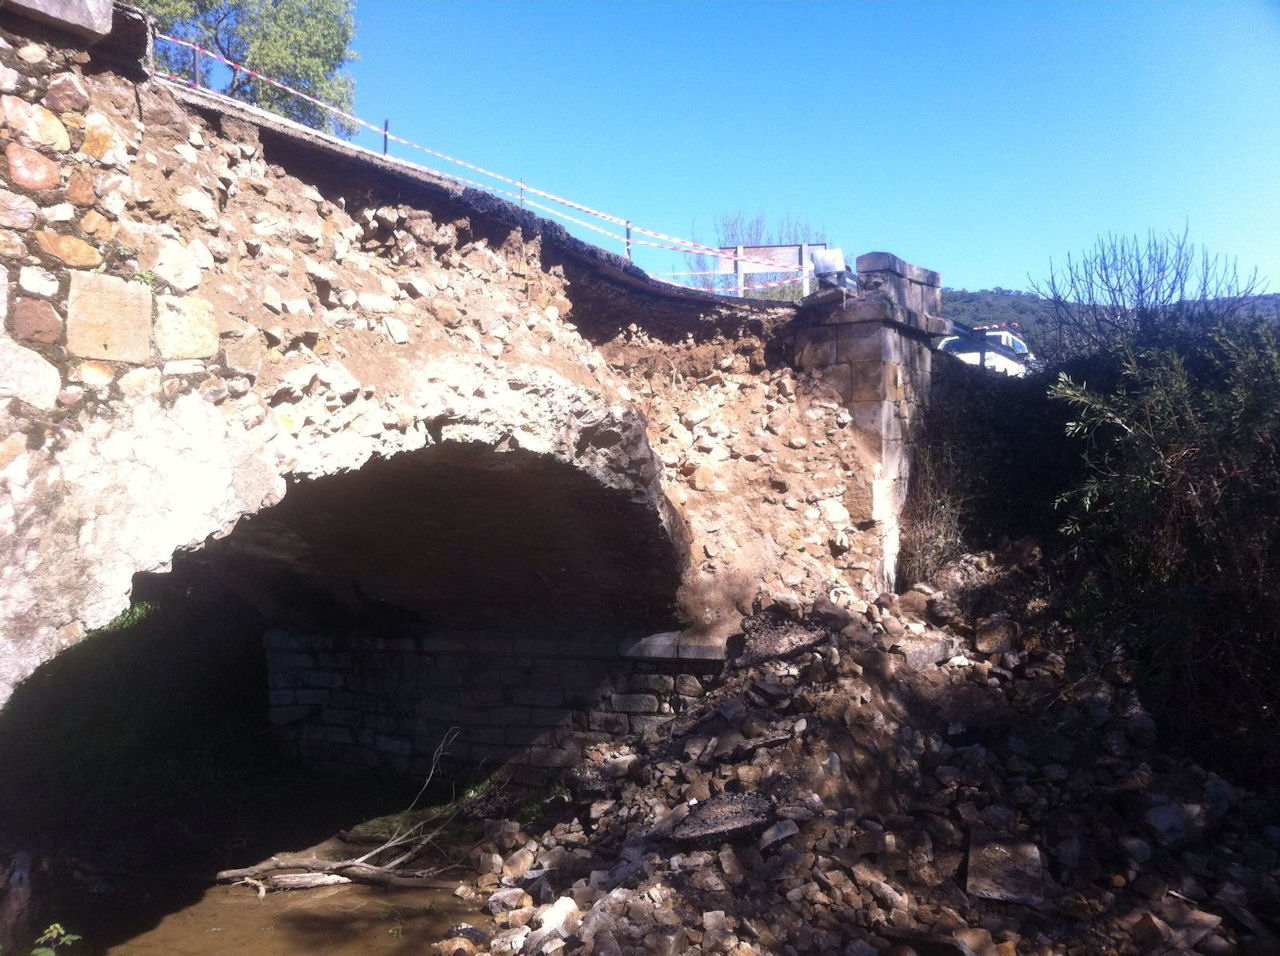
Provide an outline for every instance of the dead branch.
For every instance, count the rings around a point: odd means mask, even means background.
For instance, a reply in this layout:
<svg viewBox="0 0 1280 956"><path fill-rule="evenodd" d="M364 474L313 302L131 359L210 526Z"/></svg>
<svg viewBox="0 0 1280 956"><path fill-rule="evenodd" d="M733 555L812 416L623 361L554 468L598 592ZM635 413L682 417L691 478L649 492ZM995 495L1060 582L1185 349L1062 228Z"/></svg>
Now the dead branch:
<svg viewBox="0 0 1280 956"><path fill-rule="evenodd" d="M440 886L439 876L457 865L450 863L435 867L410 869L409 865L433 846L457 813L455 809L431 814L406 829L399 828L365 852L353 858L334 861L317 858L286 858L275 856L252 866L221 871L215 876L218 882L252 886L261 896L268 891L306 889L343 883L356 882L386 888L431 888ZM428 788L449 745L457 736L457 730L450 730L434 753L430 770L421 790L405 812L411 812Z"/></svg>

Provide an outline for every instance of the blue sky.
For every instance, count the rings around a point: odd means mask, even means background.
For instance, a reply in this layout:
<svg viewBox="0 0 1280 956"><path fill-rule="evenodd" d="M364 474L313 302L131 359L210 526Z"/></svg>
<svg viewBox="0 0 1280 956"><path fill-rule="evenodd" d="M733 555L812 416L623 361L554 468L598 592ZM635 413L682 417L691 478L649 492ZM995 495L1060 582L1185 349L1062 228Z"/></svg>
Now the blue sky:
<svg viewBox="0 0 1280 956"><path fill-rule="evenodd" d="M1192 240L1258 270L1272 291L1280 291L1280 2L1003 3L429 2L425 0L359 0L356 6L356 113L406 138L661 232L712 241L716 216L733 212L806 221L849 255L881 249L940 272L950 288L1021 288L1104 233L1189 232ZM636 261L653 273L688 268L679 256L637 248ZM451 172L472 174L393 143L391 153ZM368 133L355 141L381 149L381 138Z"/></svg>

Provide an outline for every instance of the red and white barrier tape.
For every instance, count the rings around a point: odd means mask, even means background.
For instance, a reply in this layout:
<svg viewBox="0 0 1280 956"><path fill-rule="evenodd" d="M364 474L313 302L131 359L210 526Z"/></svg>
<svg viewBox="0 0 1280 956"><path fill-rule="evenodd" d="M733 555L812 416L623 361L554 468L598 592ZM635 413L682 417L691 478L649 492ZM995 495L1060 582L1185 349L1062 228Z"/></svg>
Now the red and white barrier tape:
<svg viewBox="0 0 1280 956"><path fill-rule="evenodd" d="M510 198L623 243L679 252L708 254L720 259L776 267L769 271L780 272L791 270L769 260L723 253L720 249L632 224L629 220L600 211L406 139L350 113L329 104L189 41L157 33L156 38L185 47L312 104L348 122L380 134L390 140L516 187L522 191L518 194L438 170L429 170L457 182ZM524 193L530 193L617 225L625 226L632 232L667 241L657 242L618 234L529 199ZM156 73L160 77L216 95L222 95L201 87L197 81L169 74ZM746 287L746 289L762 289L796 280L790 279L782 283L768 283Z"/></svg>

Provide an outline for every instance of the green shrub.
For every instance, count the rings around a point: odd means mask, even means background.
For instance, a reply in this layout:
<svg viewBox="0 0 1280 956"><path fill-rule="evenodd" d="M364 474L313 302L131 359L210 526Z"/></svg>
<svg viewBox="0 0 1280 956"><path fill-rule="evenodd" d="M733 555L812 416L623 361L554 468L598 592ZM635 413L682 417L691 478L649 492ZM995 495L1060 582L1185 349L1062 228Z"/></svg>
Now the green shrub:
<svg viewBox="0 0 1280 956"><path fill-rule="evenodd" d="M1206 326L1158 328L1093 362L1094 382L1064 371L1050 392L1074 412L1067 433L1085 443L1086 476L1061 500L1073 553L1084 572L1075 607L1079 618L1100 637L1122 642L1137 654L1156 706L1194 735L1194 750L1246 772L1280 769L1280 670L1274 660L1280 639L1280 341L1273 326L1259 320L1229 318Z"/></svg>

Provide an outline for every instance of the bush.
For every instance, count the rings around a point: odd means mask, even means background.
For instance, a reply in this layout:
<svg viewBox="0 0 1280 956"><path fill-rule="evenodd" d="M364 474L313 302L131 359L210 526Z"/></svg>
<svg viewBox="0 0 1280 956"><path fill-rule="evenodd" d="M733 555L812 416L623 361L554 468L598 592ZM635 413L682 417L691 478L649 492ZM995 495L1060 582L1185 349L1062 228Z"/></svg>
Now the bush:
<svg viewBox="0 0 1280 956"><path fill-rule="evenodd" d="M1110 357L1093 364L1115 383L1101 388L1064 371L1050 392L1074 411L1067 433L1085 442L1086 477L1060 502L1069 510L1066 525L1073 553L1084 572L1076 612L1100 637L1122 642L1137 654L1156 705L1190 732L1202 757L1231 761L1239 773L1280 772L1280 670L1275 661L1280 639L1280 345L1274 327L1258 319L1228 318L1199 328L1163 327L1129 339Z"/></svg>

